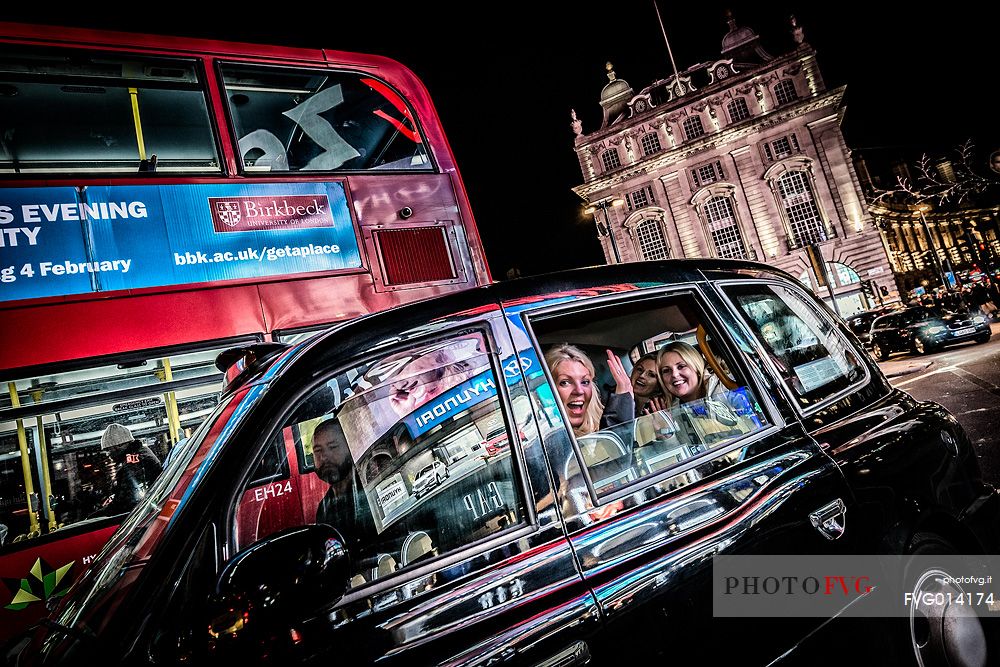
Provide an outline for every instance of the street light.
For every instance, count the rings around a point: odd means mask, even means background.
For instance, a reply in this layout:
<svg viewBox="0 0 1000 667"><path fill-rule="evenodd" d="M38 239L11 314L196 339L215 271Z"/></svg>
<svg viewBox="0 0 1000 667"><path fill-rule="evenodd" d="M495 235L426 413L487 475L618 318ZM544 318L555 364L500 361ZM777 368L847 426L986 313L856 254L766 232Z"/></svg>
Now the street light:
<svg viewBox="0 0 1000 667"><path fill-rule="evenodd" d="M615 236L612 230L608 212L609 207L619 207L625 204L624 200L620 198L612 198L593 203L585 209L585 213L595 215L595 222L597 226L598 233L600 237L609 237L615 261L618 264L622 263ZM596 213L599 208L604 211L604 221L603 225L597 218Z"/></svg>
<svg viewBox="0 0 1000 667"><path fill-rule="evenodd" d="M931 210L930 206L926 204L918 204L915 207L919 215L930 252L933 259L933 263L943 286L947 292L951 292L951 284L947 279L936 251L934 240L931 235L929 229L925 216L925 211Z"/></svg>

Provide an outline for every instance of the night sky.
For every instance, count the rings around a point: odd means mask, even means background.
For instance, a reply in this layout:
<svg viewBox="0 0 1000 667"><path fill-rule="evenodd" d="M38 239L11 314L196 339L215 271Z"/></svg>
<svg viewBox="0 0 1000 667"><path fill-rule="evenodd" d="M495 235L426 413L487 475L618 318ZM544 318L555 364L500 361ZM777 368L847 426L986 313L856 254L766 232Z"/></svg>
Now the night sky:
<svg viewBox="0 0 1000 667"><path fill-rule="evenodd" d="M599 93L606 82L605 61L636 90L673 73L652 2L620 1L595 12L596 3L508 3L485 4L362 2L369 11L343 9L346 2L276 3L274 12L241 17L251 4L212 3L226 8L226 15L204 15L205 3L131 4L105 14L61 9L0 9L0 20L16 20L376 53L394 58L413 69L430 90L464 179L495 279L516 264L524 274L603 262L591 217L582 214L581 202L569 189L583 181L574 152L569 112L575 108L587 134L599 128ZM731 7L738 24L753 27L770 53L777 55L793 47L786 18L795 13L817 55L827 88L847 84L845 134L851 149L881 148L943 156L971 137L982 163L1000 146L997 107L1000 4L961 2L935 3L933 11L917 9L921 3L856 3L660 1L660 9L678 68L718 58L726 26L724 10Z"/></svg>

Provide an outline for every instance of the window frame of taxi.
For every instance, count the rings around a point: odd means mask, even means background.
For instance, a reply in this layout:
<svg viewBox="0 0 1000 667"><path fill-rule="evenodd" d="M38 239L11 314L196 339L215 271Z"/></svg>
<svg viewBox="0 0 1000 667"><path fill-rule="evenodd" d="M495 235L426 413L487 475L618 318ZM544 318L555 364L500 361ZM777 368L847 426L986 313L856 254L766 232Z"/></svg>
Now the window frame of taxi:
<svg viewBox="0 0 1000 667"><path fill-rule="evenodd" d="M841 328L847 326L829 308L821 299L791 280L787 282L768 278L743 278L745 279L719 280L713 281L713 286L739 326L754 348L797 415L802 418L814 415L841 401L871 383L872 375L867 361L868 355L864 350L859 350ZM817 317L831 325L831 329L844 345L858 355L858 364L863 371L862 378L831 395L804 408L801 403L776 366L766 346L747 320L747 315L726 288L746 285L761 287L781 287L796 295ZM827 310L816 306L820 302Z"/></svg>
<svg viewBox="0 0 1000 667"><path fill-rule="evenodd" d="M603 506L655 486L760 439L764 439L787 425L768 392L762 389L763 380L753 374L755 365L740 359L740 354L721 332L727 331L723 318L714 310L701 285L693 281L665 286L643 288L628 292L585 298L520 313L530 340L539 359L544 359L544 349L539 341L536 326L539 322L556 320L562 315L630 305L635 307L642 303L660 302L649 309L663 307L664 301L686 297L699 312L702 321L715 343L723 348L727 363L732 363L752 393L766 420L762 427L739 436L714 448L710 448L673 465L669 465L648 475L638 477L621 486L602 493L598 493L577 438L557 397L556 401L562 425L570 439L571 445L594 507ZM542 362L543 370L551 391L556 394L556 385L546 363Z"/></svg>
<svg viewBox="0 0 1000 667"><path fill-rule="evenodd" d="M504 377L499 356L500 352L489 320L479 320L404 339L396 339L374 347L363 354L351 357L325 369L305 383L275 411L264 437L255 438L258 444L252 457L248 457L246 469L234 483L224 507L222 533L226 536L223 563L235 556L232 546L238 544L241 552L265 540L268 536L240 545L238 539L240 502L257 468L257 463L267 447L277 438L302 402L334 378L360 366L376 362L394 354L427 345L450 340L463 334L477 334L484 340L486 347L482 354L489 358L489 370L495 379ZM498 411L502 416L511 444L511 475L516 500L520 503L520 521L499 529L495 533L467 543L423 561L402 567L384 576L351 588L338 600L331 600L329 604L345 604L394 587L411 578L418 579L428 574L521 539L539 530L535 507L534 490L528 477L516 429L510 428L514 421L510 412L510 393L505 381L499 380L497 384ZM305 448L296 447L301 453Z"/></svg>

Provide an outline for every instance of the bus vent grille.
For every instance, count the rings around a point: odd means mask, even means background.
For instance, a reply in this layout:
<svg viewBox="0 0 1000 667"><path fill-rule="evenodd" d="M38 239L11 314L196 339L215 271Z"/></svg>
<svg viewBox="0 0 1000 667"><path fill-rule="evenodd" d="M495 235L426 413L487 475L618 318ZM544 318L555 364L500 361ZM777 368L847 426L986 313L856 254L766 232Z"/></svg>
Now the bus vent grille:
<svg viewBox="0 0 1000 667"><path fill-rule="evenodd" d="M445 229L440 227L420 227L416 228L385 230L376 230L374 234L385 271L385 284L396 285L451 280L456 277L448 246Z"/></svg>

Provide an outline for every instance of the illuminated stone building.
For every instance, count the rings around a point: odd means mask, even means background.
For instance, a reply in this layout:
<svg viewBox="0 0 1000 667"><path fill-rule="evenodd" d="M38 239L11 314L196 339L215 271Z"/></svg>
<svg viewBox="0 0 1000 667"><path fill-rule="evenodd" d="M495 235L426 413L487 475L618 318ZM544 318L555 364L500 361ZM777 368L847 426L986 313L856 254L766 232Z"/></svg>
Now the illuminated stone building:
<svg viewBox="0 0 1000 667"><path fill-rule="evenodd" d="M876 227L882 231L890 262L901 290L906 295L919 286L929 290L944 284L948 272L958 277L958 282L973 281L977 273L988 274L994 279L1000 271L1000 207L996 197L972 196L957 202L946 202L938 205L909 203L904 197L893 196L871 201L869 210ZM896 188L896 178L901 177L912 183L915 179L905 161L897 158L888 161L876 151L866 151L866 155L856 155L856 167L865 190L872 198L875 192ZM949 162L941 161L935 167L942 182L955 181L954 170Z"/></svg>
<svg viewBox="0 0 1000 667"><path fill-rule="evenodd" d="M585 182L573 189L590 207L608 263L668 258L743 258L761 261L788 271L830 302L828 289L819 285L806 251L807 245L817 247L826 261L840 313L845 316L874 305L877 300L864 295L864 282L885 301L899 298L882 237L872 224L841 129L845 88L826 89L815 53L792 18L793 50L775 58L761 47L757 33L730 18L719 59L691 66L636 91L608 65L609 82L599 95L603 114L601 127L587 134L573 113L574 146Z"/></svg>

